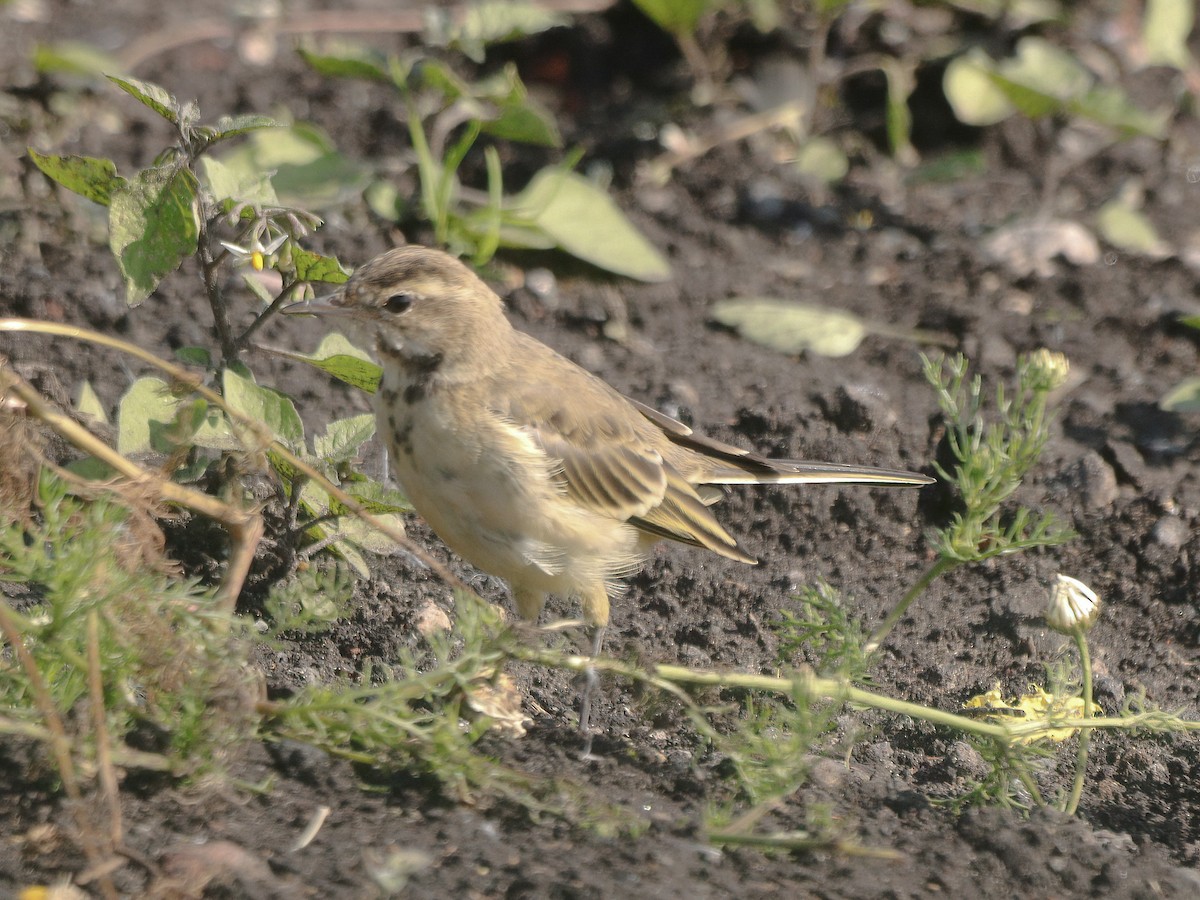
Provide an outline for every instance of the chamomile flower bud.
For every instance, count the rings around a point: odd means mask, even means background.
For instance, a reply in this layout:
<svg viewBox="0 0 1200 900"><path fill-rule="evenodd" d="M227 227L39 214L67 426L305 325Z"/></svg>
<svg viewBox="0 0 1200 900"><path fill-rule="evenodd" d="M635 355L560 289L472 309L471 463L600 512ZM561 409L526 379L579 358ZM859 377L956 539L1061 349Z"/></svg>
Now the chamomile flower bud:
<svg viewBox="0 0 1200 900"><path fill-rule="evenodd" d="M1046 616L1047 624L1053 629L1064 634L1073 634L1079 631L1089 629L1098 617L1101 606L1101 601L1093 590L1079 580L1059 573L1051 589Z"/></svg>
<svg viewBox="0 0 1200 900"><path fill-rule="evenodd" d="M1044 348L1040 348L1030 353L1027 359L1028 370L1036 387L1046 391L1054 390L1066 382L1069 372L1069 360L1064 354Z"/></svg>

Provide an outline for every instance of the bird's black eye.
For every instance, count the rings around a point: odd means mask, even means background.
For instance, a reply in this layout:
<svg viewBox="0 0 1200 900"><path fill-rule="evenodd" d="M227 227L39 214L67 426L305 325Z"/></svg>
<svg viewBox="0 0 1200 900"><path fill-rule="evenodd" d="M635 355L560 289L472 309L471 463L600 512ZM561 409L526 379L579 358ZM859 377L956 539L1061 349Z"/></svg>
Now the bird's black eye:
<svg viewBox="0 0 1200 900"><path fill-rule="evenodd" d="M383 308L388 312L394 314L401 314L407 311L413 304L415 300L415 295L409 292L402 292L391 295L384 303Z"/></svg>

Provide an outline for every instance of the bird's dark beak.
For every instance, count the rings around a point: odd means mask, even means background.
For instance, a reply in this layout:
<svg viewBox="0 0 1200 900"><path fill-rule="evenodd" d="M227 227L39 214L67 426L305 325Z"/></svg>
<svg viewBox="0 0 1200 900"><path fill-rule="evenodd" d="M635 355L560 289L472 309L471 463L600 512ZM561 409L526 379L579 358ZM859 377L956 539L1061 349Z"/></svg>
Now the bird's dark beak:
<svg viewBox="0 0 1200 900"><path fill-rule="evenodd" d="M354 315L354 308L347 305L347 299L344 291L338 291L321 297L299 301L283 307L278 311L287 315L310 315L334 317L350 317Z"/></svg>

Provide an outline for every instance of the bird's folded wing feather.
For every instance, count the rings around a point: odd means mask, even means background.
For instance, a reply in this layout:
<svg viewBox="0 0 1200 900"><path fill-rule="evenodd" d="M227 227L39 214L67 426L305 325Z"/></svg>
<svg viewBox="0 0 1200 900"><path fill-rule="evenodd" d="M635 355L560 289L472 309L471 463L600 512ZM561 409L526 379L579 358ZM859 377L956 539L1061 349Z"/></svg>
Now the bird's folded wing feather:
<svg viewBox="0 0 1200 900"><path fill-rule="evenodd" d="M934 479L902 470L813 461L767 458L749 450L694 433L688 426L640 402L630 399L629 403L649 421L660 428L672 443L692 451L696 469L685 474L695 484L755 484L778 483L814 484L827 483L851 483L902 486L916 486L931 483Z"/></svg>
<svg viewBox="0 0 1200 900"><path fill-rule="evenodd" d="M498 412L522 430L552 459L560 462L563 487L569 497L589 510L630 524L648 534L706 548L739 561L753 562L707 510L712 496L702 497L680 472L664 460L655 443L664 443L653 427L621 405L628 401L600 381L571 379L561 387L572 402L545 404L544 394L532 386L507 392L507 409Z"/></svg>

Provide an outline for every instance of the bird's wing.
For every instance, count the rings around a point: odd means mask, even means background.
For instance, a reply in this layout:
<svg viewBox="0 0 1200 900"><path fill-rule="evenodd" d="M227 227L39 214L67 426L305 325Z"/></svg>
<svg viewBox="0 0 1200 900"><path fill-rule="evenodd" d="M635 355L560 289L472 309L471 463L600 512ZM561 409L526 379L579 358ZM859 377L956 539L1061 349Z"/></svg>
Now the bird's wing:
<svg viewBox="0 0 1200 900"><path fill-rule="evenodd" d="M691 451L690 459L695 465L695 470L687 472L689 479L701 485L732 484L797 484L850 483L887 486L918 486L932 483L935 479L903 470L804 460L770 459L754 452L695 433L686 425L648 406L631 399L630 403L648 420L662 430L671 443Z"/></svg>
<svg viewBox="0 0 1200 900"><path fill-rule="evenodd" d="M559 392L548 403L544 384L511 385L497 396L505 396L505 409L496 411L532 439L551 460L557 461L563 489L576 502L587 509L630 524L648 534L706 548L739 561L752 562L706 508L713 498L699 493L675 467L665 460L661 450L670 446L660 431L630 408L628 400L607 385L558 357L561 362Z"/></svg>

